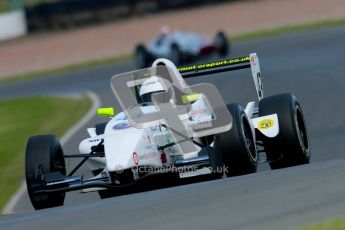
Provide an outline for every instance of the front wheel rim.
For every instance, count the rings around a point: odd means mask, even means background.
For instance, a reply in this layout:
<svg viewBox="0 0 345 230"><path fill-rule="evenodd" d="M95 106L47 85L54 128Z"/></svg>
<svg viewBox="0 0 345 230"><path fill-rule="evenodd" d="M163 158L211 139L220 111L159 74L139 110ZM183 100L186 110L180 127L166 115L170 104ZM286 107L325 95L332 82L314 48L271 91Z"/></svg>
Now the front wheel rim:
<svg viewBox="0 0 345 230"><path fill-rule="evenodd" d="M309 151L309 140L305 122L302 112L299 106L297 106L296 109L295 116L295 120L299 144L305 155L309 157L310 156Z"/></svg>

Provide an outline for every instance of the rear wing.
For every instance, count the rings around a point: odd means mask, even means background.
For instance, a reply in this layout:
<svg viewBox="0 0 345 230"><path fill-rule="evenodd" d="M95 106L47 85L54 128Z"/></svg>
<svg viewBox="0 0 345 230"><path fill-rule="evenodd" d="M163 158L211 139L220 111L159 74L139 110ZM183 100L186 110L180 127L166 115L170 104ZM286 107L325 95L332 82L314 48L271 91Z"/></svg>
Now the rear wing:
<svg viewBox="0 0 345 230"><path fill-rule="evenodd" d="M264 95L263 87L260 68L259 61L258 57L256 53L249 54L249 56L231 59L195 65L178 68L178 72L179 71L183 78L189 78L199 76L212 74L230 71L248 68L251 68L252 75L259 100L263 99Z"/></svg>

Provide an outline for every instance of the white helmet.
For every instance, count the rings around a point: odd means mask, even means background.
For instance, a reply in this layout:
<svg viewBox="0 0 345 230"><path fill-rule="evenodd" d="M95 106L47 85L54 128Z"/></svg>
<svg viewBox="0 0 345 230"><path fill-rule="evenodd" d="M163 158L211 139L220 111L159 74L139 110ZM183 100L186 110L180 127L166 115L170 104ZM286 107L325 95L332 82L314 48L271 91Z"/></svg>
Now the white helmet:
<svg viewBox="0 0 345 230"><path fill-rule="evenodd" d="M159 35L164 36L169 35L171 32L170 28L167 26L162 26L159 31Z"/></svg>
<svg viewBox="0 0 345 230"><path fill-rule="evenodd" d="M158 77L153 76L143 82L140 88L139 94L141 102L147 104L152 102L151 94L159 92L163 92L165 91L163 86L159 80Z"/></svg>

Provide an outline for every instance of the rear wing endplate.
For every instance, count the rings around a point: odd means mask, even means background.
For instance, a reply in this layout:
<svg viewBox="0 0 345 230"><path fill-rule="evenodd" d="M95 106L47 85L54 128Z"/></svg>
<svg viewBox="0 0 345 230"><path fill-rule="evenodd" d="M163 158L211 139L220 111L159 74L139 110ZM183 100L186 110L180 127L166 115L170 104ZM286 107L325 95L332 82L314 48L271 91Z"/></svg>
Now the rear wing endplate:
<svg viewBox="0 0 345 230"><path fill-rule="evenodd" d="M264 95L263 87L260 68L259 61L258 57L256 53L249 54L249 56L231 59L202 64L193 65L179 68L178 69L183 78L187 78L199 76L212 74L230 71L248 68L251 68L251 71L259 100L263 99Z"/></svg>

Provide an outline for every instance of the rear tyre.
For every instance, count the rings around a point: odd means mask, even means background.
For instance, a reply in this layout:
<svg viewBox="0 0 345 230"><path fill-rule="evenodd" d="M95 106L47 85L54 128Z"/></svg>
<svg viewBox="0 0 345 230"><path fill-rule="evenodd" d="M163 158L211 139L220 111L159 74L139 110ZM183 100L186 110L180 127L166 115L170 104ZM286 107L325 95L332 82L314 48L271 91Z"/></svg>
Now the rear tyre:
<svg viewBox="0 0 345 230"><path fill-rule="evenodd" d="M34 192L43 189L44 178L44 174L56 172L60 173L64 176L66 176L66 170L62 147L56 137L52 135L37 135L39 136L34 136L29 139L27 144L25 158L25 171L27 188L30 199L33 206L36 210L59 206L63 205L65 197L65 192L51 193L42 193L38 194Z"/></svg>
<svg viewBox="0 0 345 230"><path fill-rule="evenodd" d="M216 152L220 152L222 156L225 168L225 172L227 176L236 176L254 173L257 171L257 154L254 135L248 118L241 106L237 104L232 104L227 106L231 114L233 119L233 123L232 127L229 131L219 134L215 138L214 148Z"/></svg>
<svg viewBox="0 0 345 230"><path fill-rule="evenodd" d="M306 164L310 162L310 149L307 128L301 107L297 99L294 95L288 93L267 97L259 102L259 115L263 116L277 113L279 124L279 134L274 138L264 138L263 141L267 157L270 162L271 169L276 169L299 165Z"/></svg>
<svg viewBox="0 0 345 230"><path fill-rule="evenodd" d="M144 45L140 44L136 47L135 56L135 61L137 68L145 68L149 67L150 63L150 57L149 53L145 47Z"/></svg>
<svg viewBox="0 0 345 230"><path fill-rule="evenodd" d="M225 33L221 31L220 31L216 34L215 39L215 44L218 50L219 55L223 57L223 56L227 56L229 53L230 48L230 44L228 39Z"/></svg>

